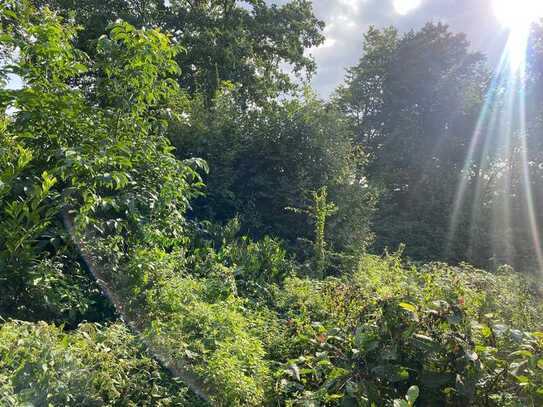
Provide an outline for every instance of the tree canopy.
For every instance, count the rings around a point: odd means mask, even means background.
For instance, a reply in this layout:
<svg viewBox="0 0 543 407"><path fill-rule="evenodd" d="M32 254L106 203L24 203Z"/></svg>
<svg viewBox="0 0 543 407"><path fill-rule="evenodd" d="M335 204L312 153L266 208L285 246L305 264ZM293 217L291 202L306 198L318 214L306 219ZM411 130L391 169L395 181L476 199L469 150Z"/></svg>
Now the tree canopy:
<svg viewBox="0 0 543 407"><path fill-rule="evenodd" d="M220 88L222 82L229 81L240 86L239 95L242 106L271 98L282 92L289 92L295 88L295 83L283 66L287 65L302 78L311 76L315 69L315 62L304 53L305 49L321 44L324 40L322 33L323 23L314 16L311 2L306 0L292 0L281 6L275 4L269 5L263 0L169 0L127 0L110 1L94 0L75 1L69 0L34 0L37 5L47 5L58 10L65 16L74 15L76 23L84 27L77 35L77 46L90 54L94 53L96 42L110 24L121 18L137 27L159 28L170 36L173 43L183 45L184 51L176 54L176 61L181 69L177 76L178 83L190 93L202 93L209 102Z"/></svg>

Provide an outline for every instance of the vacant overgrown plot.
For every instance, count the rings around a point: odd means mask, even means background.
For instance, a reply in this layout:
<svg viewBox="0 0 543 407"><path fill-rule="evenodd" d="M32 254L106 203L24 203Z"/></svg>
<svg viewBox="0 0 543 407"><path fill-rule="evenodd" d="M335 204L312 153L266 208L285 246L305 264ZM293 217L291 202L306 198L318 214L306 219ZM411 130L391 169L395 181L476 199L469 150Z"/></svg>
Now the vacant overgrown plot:
<svg viewBox="0 0 543 407"><path fill-rule="evenodd" d="M404 256L404 246L372 255L373 219L383 229L383 217L391 207L391 188L422 168L410 168L410 156L384 149L401 130L416 140L418 132L402 118L383 119L394 114L396 88L407 89L387 74L390 62L396 74L403 54L416 59L420 50L413 45L439 40L440 70L460 53L465 59L451 71L463 79L460 95L452 90L428 109L452 103L464 121L481 94L466 94L481 57L467 53L464 37L451 35L444 26L430 26L401 38L395 30L369 30L366 55L331 102L324 102L279 73L278 61L288 60L298 69L314 67L302 50L322 41L322 23L314 17L310 1L292 1L281 7L250 0L243 8L236 2L151 2L142 10L140 2L118 2L106 13L106 2L87 0L81 10L69 2L8 0L0 5L0 354L0 405L13 406L259 406L433 406L537 406L543 403L543 313L541 283L534 275L517 273L505 265L486 272L465 263L415 262ZM436 198L423 204L421 195L416 202L436 208L443 202ZM431 94L444 78L436 78L425 91ZM23 83L20 87L7 86L14 74ZM111 17L116 6L123 10L123 20ZM287 98L277 98L277 91L296 90ZM397 227L406 228L403 215ZM420 224L411 230L422 234Z"/></svg>

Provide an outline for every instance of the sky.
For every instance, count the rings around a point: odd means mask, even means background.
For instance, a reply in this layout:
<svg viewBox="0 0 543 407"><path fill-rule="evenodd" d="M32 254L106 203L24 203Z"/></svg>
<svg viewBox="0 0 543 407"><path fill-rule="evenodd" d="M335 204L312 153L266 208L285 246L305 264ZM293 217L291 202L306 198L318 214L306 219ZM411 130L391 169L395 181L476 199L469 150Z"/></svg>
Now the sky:
<svg viewBox="0 0 543 407"><path fill-rule="evenodd" d="M474 50L479 51L487 55L490 62L495 64L501 54L507 38L507 33L495 16L492 0L313 0L314 11L317 17L326 23L325 31L326 41L320 47L307 50L317 61L317 73L313 79L312 84L321 97L327 97L343 80L346 68L356 64L362 53L362 37L370 25L380 28L392 25L403 32L420 28L427 22L442 22L448 24L453 32L465 32ZM288 0L270 1L268 3L284 4Z"/></svg>

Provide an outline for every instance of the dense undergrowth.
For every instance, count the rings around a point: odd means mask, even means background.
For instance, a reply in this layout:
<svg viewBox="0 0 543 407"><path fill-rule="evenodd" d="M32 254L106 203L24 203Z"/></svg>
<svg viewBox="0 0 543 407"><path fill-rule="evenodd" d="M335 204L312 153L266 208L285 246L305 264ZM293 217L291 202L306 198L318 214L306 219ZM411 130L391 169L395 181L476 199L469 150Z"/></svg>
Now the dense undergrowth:
<svg viewBox="0 0 543 407"><path fill-rule="evenodd" d="M191 100L171 77L179 71L174 56L183 51L158 30L140 30L119 21L97 43L93 60L72 45L76 28L46 9L37 11L23 2L12 0L0 6L3 55L17 51L16 61L2 68L2 74L17 73L25 82L21 89L1 89L0 103L4 112L0 124L0 337L0 405L32 405L296 405L381 406L444 405L535 406L543 404L543 312L540 283L503 266L492 274L464 264L454 266L438 263L414 265L397 253L378 256L366 253L362 243L338 253L326 241L326 224L338 209L328 201L326 185L314 190L307 207L290 209L305 214L313 239L295 256L280 239L265 236L258 240L243 235L238 219L222 224L186 218L192 200L201 196L206 165L200 160L175 158L169 137L173 127L180 127ZM360 167L344 165L330 184L355 191ZM343 137L341 146L347 156L354 154Z"/></svg>
<svg viewBox="0 0 543 407"><path fill-rule="evenodd" d="M154 264L146 263L142 272L148 275L150 289L140 293L138 306L132 302L127 308L138 311L143 334L136 338L121 325L83 324L70 333L44 323L5 322L0 331L1 372L4 404L17 405L16 401L62 405L82 402L86 405L194 405L195 399L151 358L159 352L159 360L182 360L200 379L204 389L219 389L210 402L227 405L248 404L385 405L402 398L411 386L418 386L420 405L539 405L542 400L543 340L539 286L506 269L492 274L465 266L455 268L440 263L417 267L403 264L399 256L364 256L356 271L340 278L314 280L299 276L290 261L254 246L245 252L241 262L228 252L241 250L236 242L196 260L209 266L212 256L215 270L205 275L190 275L173 255L153 253ZM286 270L288 276L271 283L259 280L257 275L282 268ZM136 283L127 293L135 298ZM176 266L180 268L176 274L165 271Z"/></svg>
<svg viewBox="0 0 543 407"><path fill-rule="evenodd" d="M103 326L99 324L82 324L74 331L65 331L60 327L46 324L12 321L3 323L0 329L0 388L2 405L8 406L31 405L53 405L57 406L74 405L94 406L113 405L137 406L199 405L199 401L194 395L190 395L185 386L157 363L147 349L120 323Z"/></svg>

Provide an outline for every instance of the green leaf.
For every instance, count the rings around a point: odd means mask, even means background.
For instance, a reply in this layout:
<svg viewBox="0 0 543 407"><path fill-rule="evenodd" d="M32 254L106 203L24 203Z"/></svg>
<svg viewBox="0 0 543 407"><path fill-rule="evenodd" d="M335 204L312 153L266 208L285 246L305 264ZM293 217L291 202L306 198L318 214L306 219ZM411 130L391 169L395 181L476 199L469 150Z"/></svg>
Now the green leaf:
<svg viewBox="0 0 543 407"><path fill-rule="evenodd" d="M481 334L486 338L490 337L492 334L492 330L486 325L482 325L480 328Z"/></svg>
<svg viewBox="0 0 543 407"><path fill-rule="evenodd" d="M527 350L519 350L514 352L513 352L509 355L512 357L517 358L521 358L525 359L530 358L533 356L533 353Z"/></svg>
<svg viewBox="0 0 543 407"><path fill-rule="evenodd" d="M417 310L416 306L410 303L402 302L398 304L400 305L399 306L405 310L410 312L415 313Z"/></svg>
<svg viewBox="0 0 543 407"><path fill-rule="evenodd" d="M526 375L522 375L520 376L516 376L516 380L522 385L525 385L529 383L530 381L529 377L525 376Z"/></svg>

